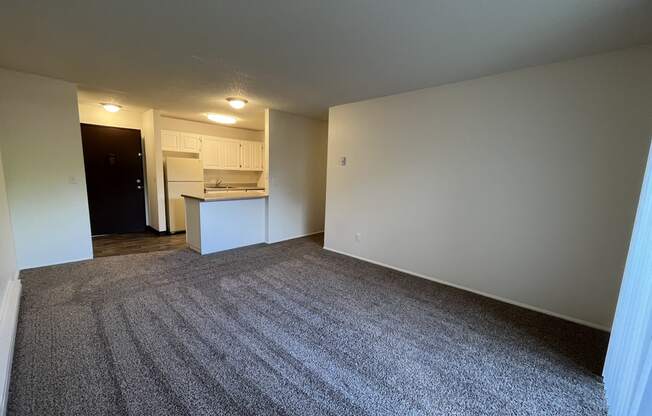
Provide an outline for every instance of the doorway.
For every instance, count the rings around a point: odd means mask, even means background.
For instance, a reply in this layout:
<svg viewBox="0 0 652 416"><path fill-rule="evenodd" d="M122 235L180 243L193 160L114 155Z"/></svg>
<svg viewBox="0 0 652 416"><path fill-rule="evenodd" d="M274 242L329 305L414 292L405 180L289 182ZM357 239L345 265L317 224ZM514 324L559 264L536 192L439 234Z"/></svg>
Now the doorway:
<svg viewBox="0 0 652 416"><path fill-rule="evenodd" d="M91 227L92 236L111 234L141 232L146 230L146 222L142 147L140 130L85 124L81 123L81 132Z"/></svg>

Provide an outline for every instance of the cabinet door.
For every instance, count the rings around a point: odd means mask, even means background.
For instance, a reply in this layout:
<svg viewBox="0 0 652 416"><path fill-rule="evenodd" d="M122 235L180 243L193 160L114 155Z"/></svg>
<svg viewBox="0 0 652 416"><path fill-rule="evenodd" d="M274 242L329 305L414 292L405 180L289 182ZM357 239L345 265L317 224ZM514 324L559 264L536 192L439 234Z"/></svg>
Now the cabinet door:
<svg viewBox="0 0 652 416"><path fill-rule="evenodd" d="M217 139L217 159L219 168L224 169L241 169L240 156L240 141L223 139Z"/></svg>
<svg viewBox="0 0 652 416"><path fill-rule="evenodd" d="M220 168L218 161L218 141L214 139L204 138L201 149L201 156L203 167L206 169L216 169Z"/></svg>
<svg viewBox="0 0 652 416"><path fill-rule="evenodd" d="M252 169L253 165L254 152L253 149L252 142L246 141L241 141L241 163L242 169L246 169L248 170Z"/></svg>
<svg viewBox="0 0 652 416"><path fill-rule="evenodd" d="M179 151L179 133L174 131L161 130L161 140L162 150L173 151Z"/></svg>
<svg viewBox="0 0 652 416"><path fill-rule="evenodd" d="M201 145L201 137L200 135L185 133L180 133L178 142L180 151L185 152L199 153Z"/></svg>
<svg viewBox="0 0 652 416"><path fill-rule="evenodd" d="M261 170L261 172L264 168L264 144L260 143L256 143L255 153L254 166L255 166L257 170Z"/></svg>
<svg viewBox="0 0 652 416"><path fill-rule="evenodd" d="M262 170L263 161L263 157L262 144L258 142L246 141L241 141L242 151L242 168L248 170Z"/></svg>

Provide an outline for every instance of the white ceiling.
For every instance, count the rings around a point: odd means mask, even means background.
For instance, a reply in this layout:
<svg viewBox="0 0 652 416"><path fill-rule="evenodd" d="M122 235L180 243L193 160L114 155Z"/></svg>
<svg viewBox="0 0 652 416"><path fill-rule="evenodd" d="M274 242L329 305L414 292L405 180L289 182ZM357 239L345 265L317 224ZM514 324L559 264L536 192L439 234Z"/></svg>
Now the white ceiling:
<svg viewBox="0 0 652 416"><path fill-rule="evenodd" d="M652 0L281 0L265 1L175 0L51 1L3 0L0 12L0 66L76 82L87 99L112 99L136 107L161 109L164 114L203 121L205 112L231 113L239 117L238 127L263 128L263 108L268 107L324 119L330 106L532 66L652 42ZM252 103L243 111L231 111L223 99L231 95L242 95Z"/></svg>

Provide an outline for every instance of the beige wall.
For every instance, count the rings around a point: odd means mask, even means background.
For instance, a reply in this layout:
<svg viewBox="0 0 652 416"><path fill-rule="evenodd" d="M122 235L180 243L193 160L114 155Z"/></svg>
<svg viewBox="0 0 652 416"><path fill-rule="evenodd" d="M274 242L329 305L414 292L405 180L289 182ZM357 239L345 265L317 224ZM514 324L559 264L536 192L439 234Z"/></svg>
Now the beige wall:
<svg viewBox="0 0 652 416"><path fill-rule="evenodd" d="M620 283L652 129L652 48L642 47L545 66L541 66L460 83L334 107L330 109L325 245L329 248L459 286L605 328L610 327ZM347 166L337 164L341 156L347 156Z"/></svg>
<svg viewBox="0 0 652 416"><path fill-rule="evenodd" d="M13 226L17 264L20 269L92 258L92 246L76 91L75 85L66 82L0 69L0 147L2 151L9 207Z"/></svg>
<svg viewBox="0 0 652 416"><path fill-rule="evenodd" d="M107 112L100 104L78 103L79 119L81 123L135 129L141 130L142 125L143 111L135 111L125 108L116 113Z"/></svg>
<svg viewBox="0 0 652 416"><path fill-rule="evenodd" d="M268 229L267 242L280 241L312 233L323 231L326 170L326 157L328 133L328 127L326 122L321 121L275 110L267 110L266 122L269 139L269 186L268 211Z"/></svg>

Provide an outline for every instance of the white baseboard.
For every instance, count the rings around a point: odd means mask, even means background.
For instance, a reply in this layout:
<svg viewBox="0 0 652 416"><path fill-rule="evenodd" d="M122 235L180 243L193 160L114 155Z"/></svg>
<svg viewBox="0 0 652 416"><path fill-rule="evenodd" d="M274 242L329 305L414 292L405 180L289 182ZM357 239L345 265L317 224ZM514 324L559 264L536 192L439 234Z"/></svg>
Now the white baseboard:
<svg viewBox="0 0 652 416"><path fill-rule="evenodd" d="M404 273L445 285L477 294L486 297L503 302L541 313L596 329L608 332L611 332L610 328L584 320L564 315L541 308L487 293L445 281L440 279L392 266L387 264L351 254L324 246L323 249L333 252L381 266Z"/></svg>
<svg viewBox="0 0 652 416"><path fill-rule="evenodd" d="M324 233L324 229L320 231L312 232L304 234L294 236L278 240L272 241L268 241L265 243L269 244L272 244L290 240L309 236L317 234Z"/></svg>
<svg viewBox="0 0 652 416"><path fill-rule="evenodd" d="M13 356L17 322L21 290L21 282L17 277L9 281L5 290L4 296L1 297L0 312L0 412L0 416L4 416L7 410L10 376Z"/></svg>

